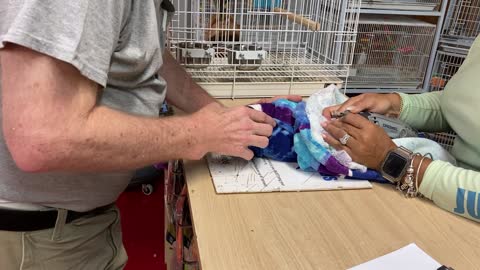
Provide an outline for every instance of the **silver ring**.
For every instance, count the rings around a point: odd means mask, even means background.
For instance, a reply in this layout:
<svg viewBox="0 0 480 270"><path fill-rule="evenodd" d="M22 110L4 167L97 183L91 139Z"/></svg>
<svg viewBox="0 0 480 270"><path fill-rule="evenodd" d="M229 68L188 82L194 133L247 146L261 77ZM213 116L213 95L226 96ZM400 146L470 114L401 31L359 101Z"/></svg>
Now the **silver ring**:
<svg viewBox="0 0 480 270"><path fill-rule="evenodd" d="M344 133L346 134L341 138L339 140L342 145L346 145L348 141L351 137L348 133Z"/></svg>

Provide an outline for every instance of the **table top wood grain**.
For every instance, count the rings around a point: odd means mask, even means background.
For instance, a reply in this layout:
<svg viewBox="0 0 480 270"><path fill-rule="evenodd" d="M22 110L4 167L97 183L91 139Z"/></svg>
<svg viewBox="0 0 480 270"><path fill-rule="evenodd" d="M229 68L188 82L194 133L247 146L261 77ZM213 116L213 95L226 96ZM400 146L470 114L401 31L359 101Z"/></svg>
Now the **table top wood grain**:
<svg viewBox="0 0 480 270"><path fill-rule="evenodd" d="M185 169L192 219L196 236L202 269L209 270L259 269L263 270L300 269L346 269L396 250L410 243L415 243L428 254L441 263L458 269L478 269L480 262L480 228L479 224L453 214L441 209L426 199L407 199L390 185L374 184L373 189L305 192L291 192L236 194L216 194L205 159L201 161L185 161ZM224 102L229 105L249 103L247 100Z"/></svg>

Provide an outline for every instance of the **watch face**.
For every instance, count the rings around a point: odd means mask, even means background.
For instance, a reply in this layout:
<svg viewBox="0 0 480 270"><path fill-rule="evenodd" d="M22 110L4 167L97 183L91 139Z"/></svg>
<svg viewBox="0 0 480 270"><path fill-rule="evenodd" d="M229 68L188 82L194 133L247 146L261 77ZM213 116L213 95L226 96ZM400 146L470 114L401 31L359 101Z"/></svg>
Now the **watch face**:
<svg viewBox="0 0 480 270"><path fill-rule="evenodd" d="M383 171L388 175L394 178L396 178L400 177L403 170L406 166L408 162L406 158L394 152L391 152L388 156L383 167Z"/></svg>

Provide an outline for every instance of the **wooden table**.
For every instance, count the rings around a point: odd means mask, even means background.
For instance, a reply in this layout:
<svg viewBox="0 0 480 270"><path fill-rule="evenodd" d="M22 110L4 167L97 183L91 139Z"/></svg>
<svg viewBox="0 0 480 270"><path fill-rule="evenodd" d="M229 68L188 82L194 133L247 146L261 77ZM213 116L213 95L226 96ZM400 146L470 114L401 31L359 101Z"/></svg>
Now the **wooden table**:
<svg viewBox="0 0 480 270"><path fill-rule="evenodd" d="M375 184L373 189L359 190L241 194L220 195L215 192L206 161L185 162L186 176L192 218L196 235L202 270L262 269L289 269L346 269L393 251L413 242L439 262L460 269L480 269L480 224L468 220L445 211L425 199L408 199L388 185Z"/></svg>
<svg viewBox="0 0 480 270"><path fill-rule="evenodd" d="M438 261L458 269L477 269L480 265L480 225L476 223L442 210L426 200L405 198L390 186L375 184L372 190L360 190L240 194L216 195L205 160L185 163L191 211L202 269L208 270L259 269L265 270L270 269L345 269L393 251L413 242Z"/></svg>

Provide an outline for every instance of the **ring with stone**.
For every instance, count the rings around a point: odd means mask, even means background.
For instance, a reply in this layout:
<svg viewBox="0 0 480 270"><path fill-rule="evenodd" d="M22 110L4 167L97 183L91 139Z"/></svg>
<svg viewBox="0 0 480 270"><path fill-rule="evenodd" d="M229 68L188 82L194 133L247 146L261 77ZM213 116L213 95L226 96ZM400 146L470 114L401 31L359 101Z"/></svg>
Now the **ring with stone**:
<svg viewBox="0 0 480 270"><path fill-rule="evenodd" d="M345 133L345 135L339 139L339 140L342 145L346 145L348 141L351 137L348 133Z"/></svg>

